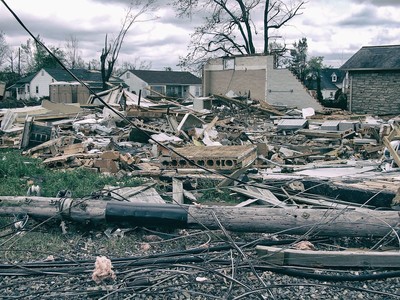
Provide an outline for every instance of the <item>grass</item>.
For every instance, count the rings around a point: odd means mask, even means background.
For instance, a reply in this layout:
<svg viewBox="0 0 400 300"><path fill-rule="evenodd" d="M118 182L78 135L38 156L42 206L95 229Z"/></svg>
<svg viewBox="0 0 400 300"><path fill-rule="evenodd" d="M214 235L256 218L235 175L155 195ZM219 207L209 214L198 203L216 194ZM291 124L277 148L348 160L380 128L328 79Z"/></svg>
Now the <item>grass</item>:
<svg viewBox="0 0 400 300"><path fill-rule="evenodd" d="M41 186L41 196L48 197L56 197L58 191L67 189L71 191L74 198L84 197L103 189L105 185L120 186L137 186L144 183L143 179L126 176L120 179L114 176L107 176L81 168L70 170L55 170L46 168L42 165L41 160L28 157L21 155L20 151L12 150L0 150L0 196L25 196L30 185L35 184ZM87 231L79 229L83 224L69 224L70 229L67 235L62 235L59 222L51 222L31 231L23 232L17 235L13 228L14 216L0 217L0 260L42 260L51 254L68 255L75 251L85 252L84 246L78 245ZM37 220L30 220L25 228L36 228ZM104 251L115 250L119 247L106 246ZM121 253L127 250L121 249ZM108 244L106 240L102 243Z"/></svg>
<svg viewBox="0 0 400 300"><path fill-rule="evenodd" d="M21 196L26 195L28 189L31 184L39 185L41 188L41 196L48 197L55 197L60 190L70 190L73 197L84 197L102 189L105 185L122 186L138 186L145 181L139 178L128 177L118 178L114 176L106 176L83 168L79 168L71 170L54 170L45 168L41 163L41 160L23 156L17 150L7 151L0 151L0 196Z"/></svg>
<svg viewBox="0 0 400 300"><path fill-rule="evenodd" d="M199 185L198 187L201 192L201 196L198 200L199 203L205 203L203 204L212 203L216 204L218 203L222 203L231 204L238 203L238 202L236 197L231 195L228 190L223 189L219 189L217 186L219 182L218 182L214 180L200 180L198 181Z"/></svg>
<svg viewBox="0 0 400 300"><path fill-rule="evenodd" d="M128 256L138 252L144 252L140 249L142 241L142 236L148 234L138 229L131 231L122 238L109 238L104 234L105 224L92 227L88 224L80 224L66 221L67 233L63 235L60 225L60 221L53 220L40 225L40 220L30 219L25 227L25 231L21 233L16 232L13 225L14 216L0 217L0 262L14 261L12 262L43 260L50 255L63 259L92 258L96 255L104 255L116 257L121 256ZM67 189L71 191L73 198L83 197L102 190L105 185L120 186L137 186L145 183L144 179L126 176L120 179L115 176L107 176L82 168L78 168L70 170L60 170L48 169L42 165L41 160L21 155L20 151L14 150L0 150L0 196L25 196L30 184L38 184L41 188L41 196L48 197L56 197L58 191ZM217 182L209 181L198 182L202 195L198 202L226 203L236 201L228 192L215 189ZM171 247L175 249L186 249L186 239L178 239L169 241ZM150 252L156 251L162 248L166 242L152 243ZM163 188L158 186L158 190Z"/></svg>

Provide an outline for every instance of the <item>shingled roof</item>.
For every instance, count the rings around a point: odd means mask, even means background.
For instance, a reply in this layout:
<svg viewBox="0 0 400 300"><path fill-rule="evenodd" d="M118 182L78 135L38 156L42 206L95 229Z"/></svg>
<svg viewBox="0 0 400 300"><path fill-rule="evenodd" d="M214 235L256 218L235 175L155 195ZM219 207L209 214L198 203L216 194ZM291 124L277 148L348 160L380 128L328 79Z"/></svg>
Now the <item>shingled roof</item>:
<svg viewBox="0 0 400 300"><path fill-rule="evenodd" d="M163 71L141 70L130 70L131 74L132 73L144 81L149 84L178 84L183 85L198 84L202 83L201 79L194 75L189 72L167 71Z"/></svg>
<svg viewBox="0 0 400 300"><path fill-rule="evenodd" d="M346 63L342 65L341 69L346 70L400 70L400 45L388 45L384 46L365 46L363 47L349 59Z"/></svg>
<svg viewBox="0 0 400 300"><path fill-rule="evenodd" d="M100 71L81 69L71 69L70 71L78 78L83 81L86 82L102 82L101 72ZM75 80L66 70L62 69L55 69L45 68L44 70L50 74L56 81L64 81L68 82L75 81ZM118 78L114 77L110 77L110 82L122 82L122 80Z"/></svg>
<svg viewBox="0 0 400 300"><path fill-rule="evenodd" d="M321 82L321 90L336 90L338 89L337 85L339 85L342 83L345 76L345 71L337 68L325 68L320 70ZM307 86L309 90L317 90L317 82L315 79L310 82L307 82ZM332 82L332 77L331 77L333 73L337 75L337 80L336 82Z"/></svg>

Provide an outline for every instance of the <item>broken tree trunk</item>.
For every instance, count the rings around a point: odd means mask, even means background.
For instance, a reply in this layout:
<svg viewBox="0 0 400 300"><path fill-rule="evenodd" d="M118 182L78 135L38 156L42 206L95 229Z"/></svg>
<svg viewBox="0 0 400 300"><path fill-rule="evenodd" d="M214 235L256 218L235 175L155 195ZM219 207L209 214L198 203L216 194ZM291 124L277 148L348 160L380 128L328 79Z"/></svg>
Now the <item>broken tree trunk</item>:
<svg viewBox="0 0 400 300"><path fill-rule="evenodd" d="M0 216L23 214L27 214L34 218L49 218L62 219L80 222L105 222L127 227L141 226L152 227L197 228L219 229L221 223L228 231L255 232L295 234L304 234L324 236L383 236L399 230L400 216L400 211L357 210L345 209L338 210L330 209L307 209L248 207L206 206L191 206L185 205L141 203L97 200L93 199L79 200L68 198L22 197L4 197L0 198Z"/></svg>

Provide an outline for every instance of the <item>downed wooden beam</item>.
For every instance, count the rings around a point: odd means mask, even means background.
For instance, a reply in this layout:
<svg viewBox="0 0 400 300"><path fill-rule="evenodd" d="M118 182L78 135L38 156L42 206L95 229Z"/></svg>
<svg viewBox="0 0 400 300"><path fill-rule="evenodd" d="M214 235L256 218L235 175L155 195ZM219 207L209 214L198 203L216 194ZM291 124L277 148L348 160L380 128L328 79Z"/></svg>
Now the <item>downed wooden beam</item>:
<svg viewBox="0 0 400 300"><path fill-rule="evenodd" d="M394 160L398 167L399 166L400 168L400 157L396 149L391 145L391 142L397 134L397 137L400 133L400 129L397 127L396 127L390 132L389 136L384 136L383 138L383 142L385 146L386 146Z"/></svg>
<svg viewBox="0 0 400 300"><path fill-rule="evenodd" d="M381 237L399 230L400 211L380 211L376 210L360 211L348 209L337 210L331 209L314 209L247 207L213 206L200 206L165 204L157 204L85 199L35 197L23 197L1 196L0 201L0 216L7 216L19 214L27 214L34 218L45 218L64 219L83 223L90 222L97 223L106 222L125 227L143 226L152 227L197 228L220 229L220 223L228 230L243 232L255 232L297 234L311 234L317 236L370 236Z"/></svg>
<svg viewBox="0 0 400 300"><path fill-rule="evenodd" d="M323 130L305 129L301 129L296 132L299 134L306 135L304 136L315 138L332 138L341 139L349 136L356 133L352 130L342 131L329 131Z"/></svg>
<svg viewBox="0 0 400 300"><path fill-rule="evenodd" d="M274 247L263 246L259 245L256 249L258 255L263 260L269 263L279 265L303 266L310 267L347 267L388 268L400 268L400 252L396 251L376 252L378 251L318 251L308 250L286 249Z"/></svg>

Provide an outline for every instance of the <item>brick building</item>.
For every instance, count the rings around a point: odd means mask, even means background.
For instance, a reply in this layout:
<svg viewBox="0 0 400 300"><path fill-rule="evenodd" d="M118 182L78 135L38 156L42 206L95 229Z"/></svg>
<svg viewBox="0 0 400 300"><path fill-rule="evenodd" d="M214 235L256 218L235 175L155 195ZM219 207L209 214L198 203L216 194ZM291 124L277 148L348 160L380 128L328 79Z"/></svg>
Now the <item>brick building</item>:
<svg viewBox="0 0 400 300"><path fill-rule="evenodd" d="M348 60L340 69L346 71L346 78L344 82L344 90L347 95L348 103L348 110L354 113L383 115L388 114L400 114L400 45L388 45L386 46L367 46L363 47Z"/></svg>

